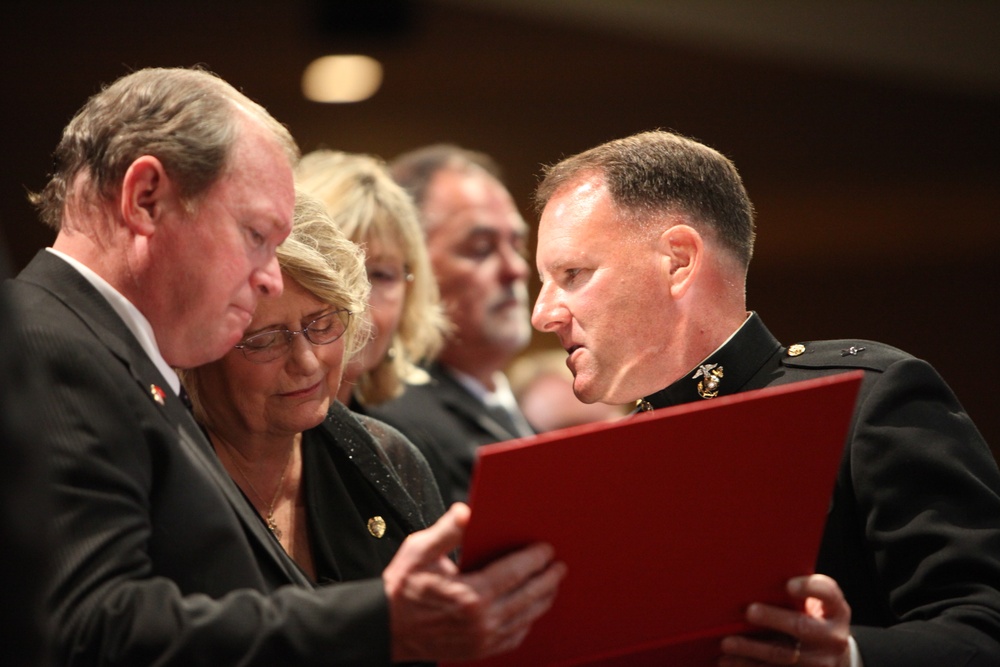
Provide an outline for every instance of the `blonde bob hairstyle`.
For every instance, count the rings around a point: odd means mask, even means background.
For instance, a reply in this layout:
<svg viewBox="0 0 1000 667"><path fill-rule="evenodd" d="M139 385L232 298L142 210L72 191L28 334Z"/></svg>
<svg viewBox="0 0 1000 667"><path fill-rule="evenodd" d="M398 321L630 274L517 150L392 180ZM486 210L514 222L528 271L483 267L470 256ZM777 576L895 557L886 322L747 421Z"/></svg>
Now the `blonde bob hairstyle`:
<svg viewBox="0 0 1000 667"><path fill-rule="evenodd" d="M301 157L295 171L297 186L322 201L332 219L348 238L363 247L374 241L398 247L402 253L406 271L413 278L408 280L400 324L393 336L387 355L373 369L362 374L355 390L357 398L364 404L375 405L402 394L404 383L426 383L427 375L418 366L432 360L441 349L447 324L440 302L438 287L431 268L423 232L418 220L418 212L409 195L391 179L384 163L373 156L318 149Z"/></svg>
<svg viewBox="0 0 1000 667"><path fill-rule="evenodd" d="M335 308L349 310L352 314L344 337L345 359L349 359L363 348L370 336L370 325L367 313L367 306L370 290L362 250L351 242L331 219L321 202L297 188L293 227L290 235L277 249L276 255L285 281L292 280L320 300Z"/></svg>
<svg viewBox="0 0 1000 667"><path fill-rule="evenodd" d="M344 336L345 361L361 350L369 338L371 327L366 310L370 288L365 268L363 251L348 239L331 220L322 203L300 190L296 190L293 225L290 235L277 249L276 254L284 282L294 281L319 300L335 308L352 312ZM204 421L205 413L199 380L199 368L177 370L192 402L194 413L198 421ZM228 354L240 354L234 349Z"/></svg>
<svg viewBox="0 0 1000 667"><path fill-rule="evenodd" d="M260 106L213 73L197 68L149 68L136 71L122 77L91 97L68 124L54 154L55 167L51 179L42 192L29 195L44 222L54 229L62 229L64 208L72 200L78 200L78 206L113 202L130 165L140 156L151 155L159 159L179 189L185 204L191 208L232 166L232 151L248 118L271 133L292 164L299 158L299 149L289 131Z"/></svg>

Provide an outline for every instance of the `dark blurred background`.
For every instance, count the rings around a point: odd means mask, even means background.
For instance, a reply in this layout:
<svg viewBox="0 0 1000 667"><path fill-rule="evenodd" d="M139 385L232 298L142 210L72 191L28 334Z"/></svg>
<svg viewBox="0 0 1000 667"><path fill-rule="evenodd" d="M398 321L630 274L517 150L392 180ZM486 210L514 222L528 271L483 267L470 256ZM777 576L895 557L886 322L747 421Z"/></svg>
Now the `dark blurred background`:
<svg viewBox="0 0 1000 667"><path fill-rule="evenodd" d="M172 0L168 2L13 0L0 9L0 133L0 223L16 270L53 239L27 203L25 193L43 187L62 127L90 94L132 68L204 64L260 102L291 129L305 152L322 146L389 157L427 142L449 141L490 153L504 166L507 183L530 223L536 221L529 199L542 165L610 139L657 127L676 130L716 147L736 161L758 210L758 246L749 281L749 301L784 343L831 337L868 337L896 345L932 362L945 376L995 449L1000 443L1000 349L997 332L1000 279L1000 3L992 1L728 0L352 0ZM301 72L312 59L330 53L363 53L379 59L386 70L383 86L373 98L353 105L309 103L300 93ZM536 334L535 348L556 343Z"/></svg>

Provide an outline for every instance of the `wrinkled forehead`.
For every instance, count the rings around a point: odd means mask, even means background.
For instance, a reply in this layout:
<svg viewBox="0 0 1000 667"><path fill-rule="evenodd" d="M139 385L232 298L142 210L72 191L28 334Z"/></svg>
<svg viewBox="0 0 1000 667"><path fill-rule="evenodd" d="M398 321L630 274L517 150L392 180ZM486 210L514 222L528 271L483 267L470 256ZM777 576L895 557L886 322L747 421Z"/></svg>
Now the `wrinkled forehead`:
<svg viewBox="0 0 1000 667"><path fill-rule="evenodd" d="M541 277L558 272L563 269L579 267L590 262L591 258L602 251L603 240L587 231L589 225L587 221L575 220L569 223L564 219L555 219L539 229L535 255L536 268Z"/></svg>
<svg viewBox="0 0 1000 667"><path fill-rule="evenodd" d="M486 171L479 168L459 169L447 168L435 174L423 205L423 213L428 233L432 233L442 225L513 227L519 231L526 230L527 226L520 214L510 194L502 184Z"/></svg>
<svg viewBox="0 0 1000 667"><path fill-rule="evenodd" d="M623 257L627 262L629 254L639 252L642 247L647 247L650 237L646 227L615 206L601 179L595 177L579 179L557 190L549 200L542 212L537 233L536 265L541 275L568 268L579 268L612 260L616 262Z"/></svg>
<svg viewBox="0 0 1000 667"><path fill-rule="evenodd" d="M539 220L539 241L550 236L563 237L571 233L581 233L593 224L609 222L618 217L602 179L595 175L570 181L555 191L544 207Z"/></svg>
<svg viewBox="0 0 1000 667"><path fill-rule="evenodd" d="M586 171L578 174L564 182L555 190L551 194L542 212L541 218L556 216L562 216L564 212L571 209L579 214L592 212L599 208L610 210L614 208L610 193L603 175L599 172L593 171Z"/></svg>

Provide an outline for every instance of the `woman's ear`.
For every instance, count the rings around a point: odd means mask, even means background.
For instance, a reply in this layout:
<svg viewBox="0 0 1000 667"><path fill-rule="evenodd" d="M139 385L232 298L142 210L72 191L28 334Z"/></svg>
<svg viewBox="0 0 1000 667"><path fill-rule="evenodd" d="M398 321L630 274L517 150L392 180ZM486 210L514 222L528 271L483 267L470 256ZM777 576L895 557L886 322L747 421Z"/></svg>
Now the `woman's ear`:
<svg viewBox="0 0 1000 667"><path fill-rule="evenodd" d="M704 256L704 240L698 231L686 224L677 224L664 231L659 238L658 243L671 294L675 299L680 298L691 288L699 273Z"/></svg>
<svg viewBox="0 0 1000 667"><path fill-rule="evenodd" d="M165 199L171 195L172 188L162 164L156 157L146 155L136 159L129 167L122 182L122 189L120 201L122 218L128 228L138 235L147 236L152 234L163 211Z"/></svg>

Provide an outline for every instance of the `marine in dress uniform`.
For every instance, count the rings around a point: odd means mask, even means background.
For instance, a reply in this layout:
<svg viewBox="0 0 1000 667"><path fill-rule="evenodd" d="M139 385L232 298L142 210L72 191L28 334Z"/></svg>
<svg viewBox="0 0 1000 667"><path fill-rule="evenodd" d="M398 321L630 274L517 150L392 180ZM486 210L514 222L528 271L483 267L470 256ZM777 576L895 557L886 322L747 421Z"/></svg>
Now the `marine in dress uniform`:
<svg viewBox="0 0 1000 667"><path fill-rule="evenodd" d="M864 372L815 568L837 580L852 610L852 632L866 667L903 664L913 667L1000 666L1000 473L989 448L949 387L929 364L893 347L868 340L838 340L796 343L785 348L767 329L758 315L753 313L735 335L688 374L662 390L637 401L640 410L650 410L854 370Z"/></svg>

